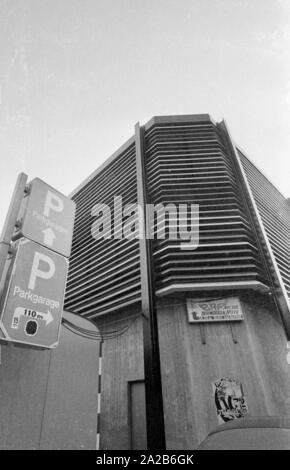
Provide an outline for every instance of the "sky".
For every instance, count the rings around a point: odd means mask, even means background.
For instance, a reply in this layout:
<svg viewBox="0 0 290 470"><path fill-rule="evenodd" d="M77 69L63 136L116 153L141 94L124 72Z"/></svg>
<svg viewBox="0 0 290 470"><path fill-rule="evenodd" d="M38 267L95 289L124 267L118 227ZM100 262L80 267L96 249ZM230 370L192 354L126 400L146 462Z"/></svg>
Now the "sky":
<svg viewBox="0 0 290 470"><path fill-rule="evenodd" d="M252 160L287 198L290 193L290 0L0 0L0 227L1 229L18 173L25 172L30 180L37 176L67 195L133 134L136 121L144 125L153 115L209 113L216 122L225 119L235 141L245 150Z"/></svg>

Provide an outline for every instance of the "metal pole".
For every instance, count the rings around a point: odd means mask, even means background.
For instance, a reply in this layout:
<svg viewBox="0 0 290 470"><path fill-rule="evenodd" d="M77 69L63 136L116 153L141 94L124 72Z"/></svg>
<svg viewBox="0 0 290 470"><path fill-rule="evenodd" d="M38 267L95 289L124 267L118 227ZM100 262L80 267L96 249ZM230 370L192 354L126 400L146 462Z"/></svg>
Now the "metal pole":
<svg viewBox="0 0 290 470"><path fill-rule="evenodd" d="M98 362L99 360L98 381L98 386L97 407L97 422L96 443L96 450L100 450L100 430L101 410L101 401L102 381L102 359L103 353L102 355L103 347L103 339L101 339L99 343L99 357Z"/></svg>
<svg viewBox="0 0 290 470"><path fill-rule="evenodd" d="M0 241L0 286L2 283L2 276L7 258L8 253L10 246L11 240L23 198L26 184L28 178L26 174L20 173L17 178L16 184L13 193L9 208L7 213L2 231Z"/></svg>
<svg viewBox="0 0 290 470"><path fill-rule="evenodd" d="M143 228L139 227L139 233L142 232L142 236L139 237L140 255L141 284L143 331L143 343L144 363L145 385L146 411L147 439L147 450L165 450L166 446L163 405L162 386L159 347L157 318L155 300L154 269L153 264L151 240L146 237L147 228L146 223L146 204L148 201L146 178L146 171L144 149L144 128L137 123L135 127L136 160L137 180L137 186L138 204L143 208Z"/></svg>

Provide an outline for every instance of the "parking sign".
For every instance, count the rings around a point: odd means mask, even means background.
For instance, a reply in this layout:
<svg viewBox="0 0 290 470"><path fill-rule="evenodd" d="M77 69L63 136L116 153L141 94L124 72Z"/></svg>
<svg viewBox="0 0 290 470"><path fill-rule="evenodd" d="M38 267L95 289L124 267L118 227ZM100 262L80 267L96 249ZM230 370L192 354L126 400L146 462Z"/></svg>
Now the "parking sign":
<svg viewBox="0 0 290 470"><path fill-rule="evenodd" d="M60 326L62 317L64 296L68 267L68 259L52 251L25 238L21 238L18 243L17 251L5 296L4 304L0 320L0 338L5 341L24 344L37 347L50 348L56 347L58 343Z"/></svg>
<svg viewBox="0 0 290 470"><path fill-rule="evenodd" d="M71 249L71 245L75 212L75 202L45 183L40 178L34 178L30 184L30 190L20 232L22 236L27 238L51 249L64 256L69 257Z"/></svg>

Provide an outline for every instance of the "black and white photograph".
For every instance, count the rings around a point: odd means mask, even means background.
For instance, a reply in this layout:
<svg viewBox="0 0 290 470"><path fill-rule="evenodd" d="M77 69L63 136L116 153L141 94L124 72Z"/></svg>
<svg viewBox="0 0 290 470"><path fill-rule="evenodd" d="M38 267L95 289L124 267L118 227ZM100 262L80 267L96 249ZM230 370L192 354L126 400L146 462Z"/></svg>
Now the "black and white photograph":
<svg viewBox="0 0 290 470"><path fill-rule="evenodd" d="M250 451L290 450L290 0L0 0L0 456L21 451L22 464L38 458L57 463L57 455L46 451L67 451L67 464L127 466L134 465L197 465L211 455L215 465L238 458L219 450L248 455Z"/></svg>

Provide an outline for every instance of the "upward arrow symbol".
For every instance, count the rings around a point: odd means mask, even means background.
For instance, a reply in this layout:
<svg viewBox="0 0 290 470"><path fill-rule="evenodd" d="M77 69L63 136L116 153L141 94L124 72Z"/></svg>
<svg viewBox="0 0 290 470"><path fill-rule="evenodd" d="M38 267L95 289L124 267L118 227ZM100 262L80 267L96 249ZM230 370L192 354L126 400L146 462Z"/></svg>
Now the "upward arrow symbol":
<svg viewBox="0 0 290 470"><path fill-rule="evenodd" d="M203 315L203 311L201 307L198 305L197 304L194 308L193 313L195 313L197 318L201 319Z"/></svg>
<svg viewBox="0 0 290 470"><path fill-rule="evenodd" d="M48 310L47 314L42 315L44 316L44 320L46 321L46 325L47 325L53 321L53 317L50 311Z"/></svg>
<svg viewBox="0 0 290 470"><path fill-rule="evenodd" d="M44 234L44 243L49 246L52 246L55 238L56 238L55 234L51 228L48 228L42 231Z"/></svg>

